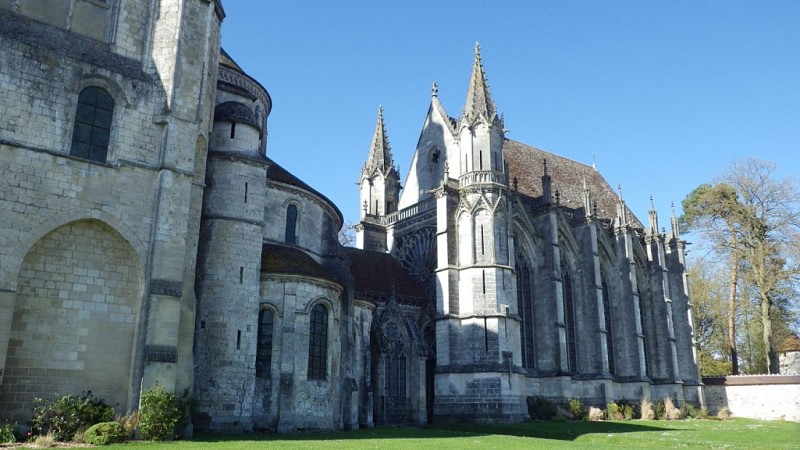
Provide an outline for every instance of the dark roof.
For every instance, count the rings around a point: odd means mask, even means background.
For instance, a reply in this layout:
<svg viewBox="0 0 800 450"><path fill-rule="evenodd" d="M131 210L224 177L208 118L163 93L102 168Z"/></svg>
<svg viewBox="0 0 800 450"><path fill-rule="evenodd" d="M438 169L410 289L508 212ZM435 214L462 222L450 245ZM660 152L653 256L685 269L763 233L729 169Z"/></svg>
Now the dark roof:
<svg viewBox="0 0 800 450"><path fill-rule="evenodd" d="M510 183L516 176L518 184L518 192L534 198L542 196L543 161L546 161L548 173L552 180L552 196L559 190L561 205L572 208L583 208L583 195L584 179L590 192L592 202L597 202L597 214L602 219L614 220L617 215L618 196L608 183L594 167L512 140L505 140L503 147L504 157L507 165ZM642 228L642 223L628 210L633 227Z"/></svg>
<svg viewBox="0 0 800 450"><path fill-rule="evenodd" d="M262 248L261 263L261 273L279 274L298 275L328 280L338 283L338 280L324 267L303 251L295 247L277 244L263 244Z"/></svg>
<svg viewBox="0 0 800 450"><path fill-rule="evenodd" d="M428 298L422 285L415 283L392 255L385 253L346 247L345 249L351 262L351 270L355 283L356 295L364 296L368 294L384 294L388 295L395 294L400 302L402 297L410 297L422 300Z"/></svg>
<svg viewBox="0 0 800 450"><path fill-rule="evenodd" d="M780 350L782 352L789 352L800 351L800 338L795 334L791 334L782 342Z"/></svg>
<svg viewBox="0 0 800 450"><path fill-rule="evenodd" d="M220 49L220 59L219 64L223 66L227 67L243 74L244 72L241 68L231 57L224 49Z"/></svg>
<svg viewBox="0 0 800 450"><path fill-rule="evenodd" d="M339 219L340 223L343 223L343 217L337 206L325 196L317 191L301 180L267 156L266 158L269 162L270 166L267 173L267 179L269 180L287 184L312 193L319 197L329 205L336 213Z"/></svg>

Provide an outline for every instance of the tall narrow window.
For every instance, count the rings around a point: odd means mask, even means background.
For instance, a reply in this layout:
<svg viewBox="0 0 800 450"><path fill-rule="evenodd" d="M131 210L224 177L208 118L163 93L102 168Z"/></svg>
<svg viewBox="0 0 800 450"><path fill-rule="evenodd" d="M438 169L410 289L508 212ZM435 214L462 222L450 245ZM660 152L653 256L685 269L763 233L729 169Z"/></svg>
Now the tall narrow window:
<svg viewBox="0 0 800 450"><path fill-rule="evenodd" d="M98 87L87 87L80 92L76 111L70 155L98 162L106 162L109 143L114 105L114 101L108 92Z"/></svg>
<svg viewBox="0 0 800 450"><path fill-rule="evenodd" d="M269 378L271 374L271 370L273 343L274 313L268 309L264 309L259 312L258 334L257 339L256 368L256 377Z"/></svg>
<svg viewBox="0 0 800 450"><path fill-rule="evenodd" d="M326 380L327 351L328 317L328 310L322 304L317 304L312 308L310 320L309 346L308 365L308 378L315 380Z"/></svg>
<svg viewBox="0 0 800 450"><path fill-rule="evenodd" d="M645 303L643 300L643 296L641 291L637 289L639 309L639 317L642 339L644 350L643 354L644 358L645 372L648 377L651 371L648 362L648 357L646 325L646 318Z"/></svg>
<svg viewBox="0 0 800 450"><path fill-rule="evenodd" d="M386 357L386 393L388 397L400 400L406 398L406 363L405 346L402 335L396 323L393 322L388 324L384 333L387 343L388 351Z"/></svg>
<svg viewBox="0 0 800 450"><path fill-rule="evenodd" d="M518 310L522 320L522 324L520 328L520 335L522 346L522 366L528 368L534 368L535 364L533 310L533 303L530 271L528 267L527 262L520 258L517 262L516 266L517 294Z"/></svg>
<svg viewBox="0 0 800 450"><path fill-rule="evenodd" d="M575 314L573 292L573 288L571 278L565 266L562 268L563 276L563 285L564 311L566 331L567 354L568 370L573 373L576 371L577 362L576 347L575 322Z"/></svg>
<svg viewBox="0 0 800 450"><path fill-rule="evenodd" d="M609 289L604 277L601 278L602 298L603 309L605 321L607 350L608 358L608 367L609 373L615 373L615 366L614 353L613 338L612 321Z"/></svg>
<svg viewBox="0 0 800 450"><path fill-rule="evenodd" d="M289 244L296 244L296 225L298 212L296 204L288 204L286 212L285 242Z"/></svg>

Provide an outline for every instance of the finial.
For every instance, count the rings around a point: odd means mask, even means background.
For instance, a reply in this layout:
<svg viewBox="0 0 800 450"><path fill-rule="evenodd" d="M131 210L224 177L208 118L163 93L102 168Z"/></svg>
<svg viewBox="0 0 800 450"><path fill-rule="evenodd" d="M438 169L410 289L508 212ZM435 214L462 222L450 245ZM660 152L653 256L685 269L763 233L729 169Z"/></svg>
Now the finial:
<svg viewBox="0 0 800 450"><path fill-rule="evenodd" d="M547 160L545 159L547 158L543 159L543 175L548 175L547 164Z"/></svg>
<svg viewBox="0 0 800 450"><path fill-rule="evenodd" d="M649 197L650 203L650 208L651 210L655 210L653 195L651 193Z"/></svg>
<svg viewBox="0 0 800 450"><path fill-rule="evenodd" d="M479 42L476 41L475 46L474 48L476 57L480 58L480 46Z"/></svg>
<svg viewBox="0 0 800 450"><path fill-rule="evenodd" d="M433 97L438 97L438 83L434 81L431 86L432 96Z"/></svg>
<svg viewBox="0 0 800 450"><path fill-rule="evenodd" d="M560 206L560 193L558 189L557 189L555 193L556 204Z"/></svg>
<svg viewBox="0 0 800 450"><path fill-rule="evenodd" d="M518 179L515 175L512 181L513 190L516 192L518 191Z"/></svg>
<svg viewBox="0 0 800 450"><path fill-rule="evenodd" d="M618 196L620 201L622 200L623 196L623 192L622 188L621 183L619 183L617 189L618 187Z"/></svg>
<svg viewBox="0 0 800 450"><path fill-rule="evenodd" d="M379 119L383 120L383 111L382 104L379 104L379 112L378 110L379 115Z"/></svg>

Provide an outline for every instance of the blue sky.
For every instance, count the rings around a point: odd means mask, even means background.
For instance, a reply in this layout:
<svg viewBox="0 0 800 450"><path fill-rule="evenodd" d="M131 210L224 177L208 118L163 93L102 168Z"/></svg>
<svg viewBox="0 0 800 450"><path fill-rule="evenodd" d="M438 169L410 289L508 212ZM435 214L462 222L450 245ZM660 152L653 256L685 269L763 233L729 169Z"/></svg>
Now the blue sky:
<svg viewBox="0 0 800 450"><path fill-rule="evenodd" d="M450 116L459 117L465 100L475 42L480 42L485 70L497 108L504 116L509 138L597 167L612 186L622 185L625 200L639 218L646 221L651 193L663 225L667 225L671 200L677 204L696 186L711 179L737 158L756 157L778 163L780 176L800 174L800 1L481 1L297 1L226 0L221 42L228 53L269 91L274 103L269 122L268 155L336 203L348 222L359 218L357 181L368 152L379 105L383 105L385 121L395 161L405 178L429 103L431 82L438 82L440 99Z"/></svg>

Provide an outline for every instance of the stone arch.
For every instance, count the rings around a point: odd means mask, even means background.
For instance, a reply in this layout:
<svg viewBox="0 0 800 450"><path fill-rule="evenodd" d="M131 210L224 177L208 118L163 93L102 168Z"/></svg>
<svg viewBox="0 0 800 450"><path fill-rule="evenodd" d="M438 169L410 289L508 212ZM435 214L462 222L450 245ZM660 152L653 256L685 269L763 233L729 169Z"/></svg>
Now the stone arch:
<svg viewBox="0 0 800 450"><path fill-rule="evenodd" d="M124 412L130 408L129 399L138 325L144 287L142 262L135 249L121 233L105 222L93 218L68 222L47 233L31 245L20 265L6 364L6 375L0 391L0 415L24 420L29 416L34 395L49 394L80 394L88 391Z"/></svg>
<svg viewBox="0 0 800 450"><path fill-rule="evenodd" d="M7 271L12 274L18 273L24 257L30 250L32 246L48 234L61 227L70 223L85 220L95 220L105 223L122 237L133 249L140 264L140 270L144 274L144 265L147 260L148 249L146 243L139 238L133 229L113 215L98 209L86 210L79 209L61 213L54 215L37 225L32 227L31 231L21 238L11 253L10 263ZM16 280L12 280L11 288L16 289Z"/></svg>

